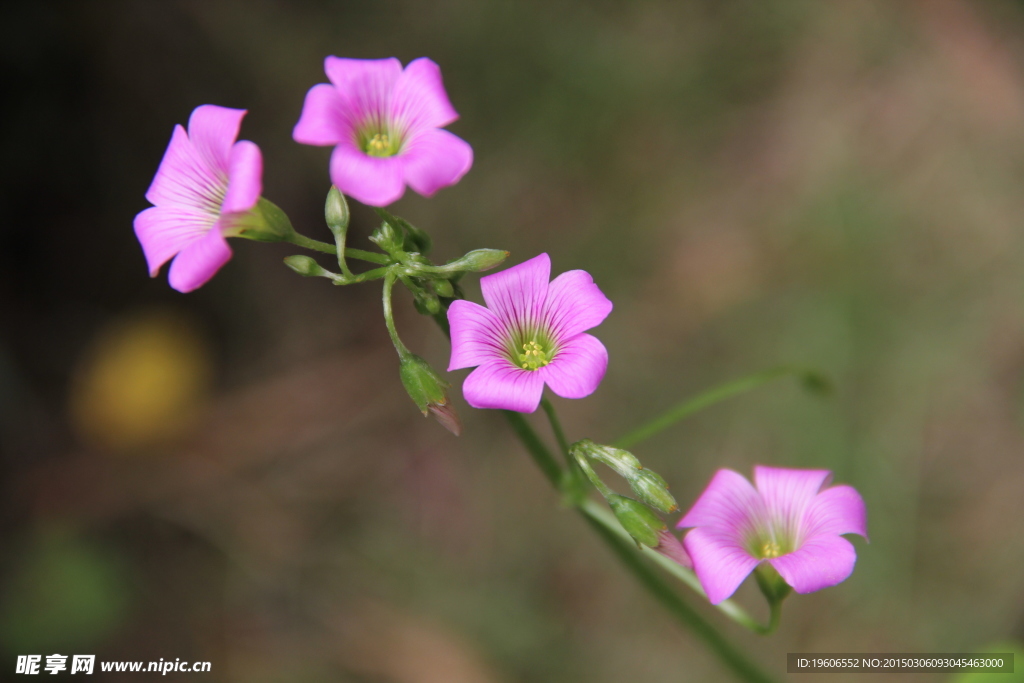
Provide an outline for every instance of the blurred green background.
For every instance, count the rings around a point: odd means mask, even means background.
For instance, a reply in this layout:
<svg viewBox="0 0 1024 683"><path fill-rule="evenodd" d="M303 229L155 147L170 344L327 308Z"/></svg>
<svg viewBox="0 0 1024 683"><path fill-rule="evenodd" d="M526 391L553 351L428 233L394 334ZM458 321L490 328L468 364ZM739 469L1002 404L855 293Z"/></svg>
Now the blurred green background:
<svg viewBox="0 0 1024 683"><path fill-rule="evenodd" d="M609 441L683 397L744 374L785 363L817 367L834 378L835 394L821 400L784 381L712 409L635 448L638 457L667 478L684 509L722 465L748 474L753 463L828 468L863 492L872 542L855 541L860 559L853 577L836 588L789 599L781 630L768 639L745 633L704 604L703 613L782 679L788 652L963 652L1024 639L1024 8L1020 2L743 0L600 2L481 0L96 2L12 2L0 9L2 75L0 216L0 679L12 676L16 654L96 654L99 659L212 661L204 680L443 683L723 681L730 675L635 585L575 515L565 512L497 414L473 410L456 398L466 429L458 440L419 415L401 388L374 286L341 289L297 277L280 264L294 249L235 240L235 258L201 291L180 296L160 277L150 280L131 226L172 131L200 103L249 109L241 134L263 148L265 195L288 212L299 231L322 240L328 152L291 141L306 89L323 80L323 56L434 58L461 119L449 128L474 145L476 164L462 182L429 200L409 193L392 210L433 233L441 260L477 247L509 248L513 264L546 250L556 272L585 267L617 306L597 332L611 353L610 371L596 395L585 401L556 400L570 437ZM410 347L443 369L447 343L403 293L397 300L398 326ZM366 247L373 213L355 206L352 245ZM942 675L875 675L873 681L946 681ZM746 584L737 597L760 615L760 597Z"/></svg>

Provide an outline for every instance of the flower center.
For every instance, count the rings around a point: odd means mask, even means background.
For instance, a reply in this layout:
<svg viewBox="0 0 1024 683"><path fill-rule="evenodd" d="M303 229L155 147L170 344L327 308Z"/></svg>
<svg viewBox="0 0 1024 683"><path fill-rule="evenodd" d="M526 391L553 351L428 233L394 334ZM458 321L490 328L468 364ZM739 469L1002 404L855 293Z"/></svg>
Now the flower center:
<svg viewBox="0 0 1024 683"><path fill-rule="evenodd" d="M782 550L779 544L773 541L768 541L763 543L760 549L760 558L765 559L776 558L783 554Z"/></svg>
<svg viewBox="0 0 1024 683"><path fill-rule="evenodd" d="M534 339L527 342L522 345L523 353L517 355L520 367L525 370L535 371L551 362L553 353L545 349L546 348Z"/></svg>
<svg viewBox="0 0 1024 683"><path fill-rule="evenodd" d="M390 157L400 153L404 137L380 122L369 125L358 133L357 138L358 145L368 156L377 157Z"/></svg>

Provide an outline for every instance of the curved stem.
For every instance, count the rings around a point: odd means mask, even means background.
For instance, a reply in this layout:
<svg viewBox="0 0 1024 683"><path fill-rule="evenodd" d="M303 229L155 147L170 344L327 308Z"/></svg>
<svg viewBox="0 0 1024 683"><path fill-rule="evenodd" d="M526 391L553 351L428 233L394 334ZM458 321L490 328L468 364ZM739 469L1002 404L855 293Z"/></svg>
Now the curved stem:
<svg viewBox="0 0 1024 683"><path fill-rule="evenodd" d="M397 277L394 270L389 269L385 275L382 299L383 305L385 322L392 341L400 357L404 358L412 354L401 340L398 335L393 319L392 300L392 290Z"/></svg>
<svg viewBox="0 0 1024 683"><path fill-rule="evenodd" d="M819 374L802 368L780 367L767 370L720 385L691 398L684 400L649 422L633 430L613 443L618 448L628 448L654 435L681 420L705 408L737 395L748 392L776 379L789 376L802 376L810 386L823 386L827 383Z"/></svg>

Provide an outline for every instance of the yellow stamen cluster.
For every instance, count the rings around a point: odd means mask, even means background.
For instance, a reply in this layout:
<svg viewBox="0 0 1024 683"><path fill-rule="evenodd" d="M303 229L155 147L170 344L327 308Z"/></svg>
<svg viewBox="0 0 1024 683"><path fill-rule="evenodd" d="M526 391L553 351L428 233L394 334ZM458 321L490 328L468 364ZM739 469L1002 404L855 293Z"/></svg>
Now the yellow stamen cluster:
<svg viewBox="0 0 1024 683"><path fill-rule="evenodd" d="M765 559L779 557L782 553L779 544L773 541L768 541L763 544L761 548L761 557Z"/></svg>
<svg viewBox="0 0 1024 683"><path fill-rule="evenodd" d="M545 353L543 348L537 341L533 340L522 345L524 352L518 356L522 369L532 370L536 370L543 366L549 365L550 360Z"/></svg>
<svg viewBox="0 0 1024 683"><path fill-rule="evenodd" d="M382 156L388 154L390 150L390 140L387 133L376 133L367 143L366 148L367 153L376 156Z"/></svg>

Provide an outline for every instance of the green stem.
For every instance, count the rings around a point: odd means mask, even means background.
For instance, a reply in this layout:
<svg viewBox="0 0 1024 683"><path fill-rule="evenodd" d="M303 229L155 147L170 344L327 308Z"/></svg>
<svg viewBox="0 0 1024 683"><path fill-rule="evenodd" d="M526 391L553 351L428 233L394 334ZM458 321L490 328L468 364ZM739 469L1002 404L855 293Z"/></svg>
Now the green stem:
<svg viewBox="0 0 1024 683"><path fill-rule="evenodd" d="M571 462L569 454L569 445L561 425L554 407L546 397L541 399L541 406L546 414L560 448L567 459L567 463Z"/></svg>
<svg viewBox="0 0 1024 683"><path fill-rule="evenodd" d="M822 381L818 375L805 369L788 367L780 367L767 370L726 383L681 402L651 421L635 429L613 443L618 448L628 448L654 435L681 420L697 412L734 396L750 391L779 378L796 375L818 383Z"/></svg>
<svg viewBox="0 0 1024 683"><path fill-rule="evenodd" d="M738 676L751 683L774 683L774 679L763 672L730 644L719 632L686 602L642 560L631 541L626 541L603 524L589 515L585 515L589 524L612 549L621 561L644 586L678 620L686 625Z"/></svg>
<svg viewBox="0 0 1024 683"><path fill-rule="evenodd" d="M561 487L562 469L521 413L502 409L504 416L539 468L552 485L557 489Z"/></svg>
<svg viewBox="0 0 1024 683"><path fill-rule="evenodd" d="M298 233L292 233L289 242L298 246L308 249L334 255L338 255L338 245L332 245L328 243L306 237ZM354 248L345 248L344 253L346 257L380 265L387 265L392 263L392 259L385 255Z"/></svg>
<svg viewBox="0 0 1024 683"><path fill-rule="evenodd" d="M382 297L385 322L392 341L400 357L404 358L412 354L401 340L398 335L393 319L392 302L392 290L397 277L394 270L388 269L384 279L384 284Z"/></svg>

